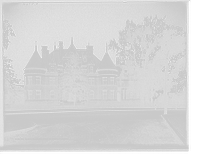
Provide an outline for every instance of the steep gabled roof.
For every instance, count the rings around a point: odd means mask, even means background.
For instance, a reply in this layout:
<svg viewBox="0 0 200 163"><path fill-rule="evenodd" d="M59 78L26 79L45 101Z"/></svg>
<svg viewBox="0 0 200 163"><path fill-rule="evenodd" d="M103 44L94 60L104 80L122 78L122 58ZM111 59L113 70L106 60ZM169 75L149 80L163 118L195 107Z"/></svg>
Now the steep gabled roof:
<svg viewBox="0 0 200 163"><path fill-rule="evenodd" d="M113 62L112 61L108 53L106 52L103 58L98 67L100 69L117 69L117 68Z"/></svg>
<svg viewBox="0 0 200 163"><path fill-rule="evenodd" d="M101 61L96 57L97 56L93 54L91 57L92 62L96 64L98 66L99 65Z"/></svg>
<svg viewBox="0 0 200 163"><path fill-rule="evenodd" d="M44 64L42 59L39 54L37 50L37 46L35 46L35 50L31 58L25 68L46 68L46 65Z"/></svg>
<svg viewBox="0 0 200 163"><path fill-rule="evenodd" d="M66 56L69 56L71 52L72 53L77 54L78 53L73 43L73 41L67 51Z"/></svg>

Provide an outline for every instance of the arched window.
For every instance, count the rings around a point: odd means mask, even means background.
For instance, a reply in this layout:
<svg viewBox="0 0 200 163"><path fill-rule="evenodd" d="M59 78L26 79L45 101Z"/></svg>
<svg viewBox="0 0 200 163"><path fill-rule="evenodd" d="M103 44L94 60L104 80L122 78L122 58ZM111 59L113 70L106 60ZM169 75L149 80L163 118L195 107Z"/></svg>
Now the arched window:
<svg viewBox="0 0 200 163"><path fill-rule="evenodd" d="M50 93L50 98L53 99L55 98L55 94L54 90L51 90Z"/></svg>

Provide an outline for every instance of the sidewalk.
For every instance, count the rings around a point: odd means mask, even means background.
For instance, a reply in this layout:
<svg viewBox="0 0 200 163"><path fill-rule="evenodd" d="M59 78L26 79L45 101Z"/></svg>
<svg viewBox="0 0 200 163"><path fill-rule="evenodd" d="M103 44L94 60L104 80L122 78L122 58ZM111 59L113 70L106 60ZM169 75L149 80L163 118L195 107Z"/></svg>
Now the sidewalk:
<svg viewBox="0 0 200 163"><path fill-rule="evenodd" d="M166 121L169 125L174 131L176 134L181 140L186 146L187 144L187 137L186 124L186 120L189 120L187 119L186 118L186 110L176 111L175 109L174 111L170 110L167 115L162 115L162 116Z"/></svg>

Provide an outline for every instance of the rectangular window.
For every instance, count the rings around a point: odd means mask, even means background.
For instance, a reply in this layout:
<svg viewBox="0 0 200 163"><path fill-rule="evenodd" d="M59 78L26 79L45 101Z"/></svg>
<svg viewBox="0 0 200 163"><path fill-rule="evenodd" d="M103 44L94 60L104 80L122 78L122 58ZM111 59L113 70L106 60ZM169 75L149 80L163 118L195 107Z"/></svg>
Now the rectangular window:
<svg viewBox="0 0 200 163"><path fill-rule="evenodd" d="M32 85L32 76L28 76L27 79L27 83L28 85Z"/></svg>
<svg viewBox="0 0 200 163"><path fill-rule="evenodd" d="M114 90L110 90L110 99L113 100L115 99L115 91Z"/></svg>
<svg viewBox="0 0 200 163"><path fill-rule="evenodd" d="M54 85L55 83L55 77L49 77L49 83L50 85Z"/></svg>
<svg viewBox="0 0 200 163"><path fill-rule="evenodd" d="M28 90L27 94L28 92L28 100L33 100L33 90Z"/></svg>
<svg viewBox="0 0 200 163"><path fill-rule="evenodd" d="M55 99L55 92L56 91L52 90L50 92L50 99Z"/></svg>
<svg viewBox="0 0 200 163"><path fill-rule="evenodd" d="M94 91L92 89L90 92L90 99L94 99Z"/></svg>
<svg viewBox="0 0 200 163"><path fill-rule="evenodd" d="M105 85L107 84L107 77L102 77L102 84Z"/></svg>
<svg viewBox="0 0 200 163"><path fill-rule="evenodd" d="M107 90L103 90L102 94L102 98L103 100L107 100Z"/></svg>
<svg viewBox="0 0 200 163"><path fill-rule="evenodd" d="M41 83L41 77L39 76L37 76L36 75L35 80L36 85L40 85Z"/></svg>
<svg viewBox="0 0 200 163"><path fill-rule="evenodd" d="M40 100L41 98L41 90L36 90L35 94L35 98L36 100Z"/></svg>
<svg viewBox="0 0 200 163"><path fill-rule="evenodd" d="M114 85L114 77L110 77L110 84L113 85Z"/></svg>
<svg viewBox="0 0 200 163"><path fill-rule="evenodd" d="M95 78L89 78L89 84L94 85L95 83Z"/></svg>

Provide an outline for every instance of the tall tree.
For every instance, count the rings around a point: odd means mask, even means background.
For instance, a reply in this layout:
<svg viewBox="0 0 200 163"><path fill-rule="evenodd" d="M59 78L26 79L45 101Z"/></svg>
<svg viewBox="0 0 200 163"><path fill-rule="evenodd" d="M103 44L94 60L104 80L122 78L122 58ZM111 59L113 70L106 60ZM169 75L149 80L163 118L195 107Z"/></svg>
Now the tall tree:
<svg viewBox="0 0 200 163"><path fill-rule="evenodd" d="M164 108L164 114L167 114L168 93L170 89L174 83L177 78L181 68L183 66L183 62L181 65L180 63L184 61L184 60L186 56L186 37L185 33L182 33L182 29L181 27L167 26L162 32L159 39L159 49L156 55L158 56L159 55L163 57L165 63L164 64L165 81L164 88L165 105ZM171 72L168 71L171 70ZM175 65L174 63L175 61Z"/></svg>
<svg viewBox="0 0 200 163"><path fill-rule="evenodd" d="M61 76L61 91L63 95L66 95L70 96L74 103L74 107L75 106L76 100L79 99L85 99L87 95L88 88L87 77L85 73L81 67L78 53L71 53L68 60L65 65L64 72Z"/></svg>
<svg viewBox="0 0 200 163"><path fill-rule="evenodd" d="M132 22L128 21L126 22L126 26L124 31L120 32L120 37L119 44L117 44L115 40L111 40L110 46L117 50L117 51L121 57L125 58L128 71L129 75L133 75L137 80L138 81L137 88L140 94L140 97L143 103L145 101L148 101L151 96L153 89L153 81L155 78L153 71L154 71L154 67L152 65L153 59L157 50L157 46L158 44L157 40L158 36L162 31L163 30L165 25L164 20L166 18L158 19L156 16L155 18L149 17L151 18L146 17L144 20L144 24L142 25L137 25Z"/></svg>
<svg viewBox="0 0 200 163"><path fill-rule="evenodd" d="M12 28L12 25L7 21L9 20L3 20L3 44L2 49L3 55L2 53L3 65L3 73L4 79L3 77L4 86L5 104L12 104L16 102L18 95L16 91L16 84L19 84L20 80L20 79L17 78L15 72L13 68L12 61L5 53L5 52L8 48L10 43L10 36L13 37L15 37L15 34Z"/></svg>
<svg viewBox="0 0 200 163"><path fill-rule="evenodd" d="M177 94L185 90L187 80L186 78L187 74L186 69L186 33L183 29L179 27L171 26L165 23L165 18L150 17L146 17L142 24L136 24L132 21L127 20L126 24L125 29L119 32L119 41L111 40L109 45L110 49L116 50L116 61L118 65L123 65L127 63L127 61L132 61L132 69L137 70L133 73L138 74L137 78L139 81L139 83L143 83L143 86L139 86L145 90L143 96L150 95L147 93L149 89L154 93L150 93L151 99L155 99L162 93L166 100L171 92L172 93Z"/></svg>
<svg viewBox="0 0 200 163"><path fill-rule="evenodd" d="M9 37L11 36L15 36L15 34L12 28L12 26L9 22L8 20L3 20L3 50L6 50L8 47L10 43L10 41Z"/></svg>
<svg viewBox="0 0 200 163"><path fill-rule="evenodd" d="M12 60L4 56L3 59L3 73L4 79L3 77L4 89L4 93L5 101L6 103L10 103L14 102L17 97L17 94L15 90L15 85L18 81L15 77L13 68L11 64ZM10 41L9 40L9 36L15 36L13 29L10 27L12 27L7 20L4 20L3 23L3 46L4 50L7 49L8 45Z"/></svg>

